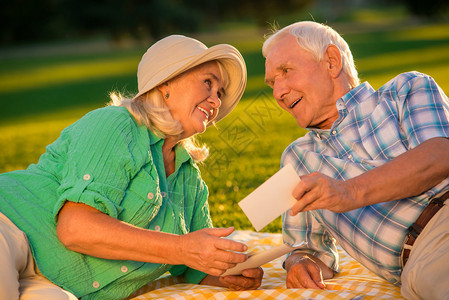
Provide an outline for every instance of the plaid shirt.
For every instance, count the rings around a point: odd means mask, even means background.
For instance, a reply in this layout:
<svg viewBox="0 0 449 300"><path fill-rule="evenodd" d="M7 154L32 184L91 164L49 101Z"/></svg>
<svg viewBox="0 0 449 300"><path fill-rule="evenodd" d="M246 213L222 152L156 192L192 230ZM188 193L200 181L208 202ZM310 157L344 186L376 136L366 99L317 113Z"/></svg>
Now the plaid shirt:
<svg viewBox="0 0 449 300"><path fill-rule="evenodd" d="M383 164L432 137L449 137L449 100L431 77L417 72L409 72L398 76L376 91L366 82L351 91L337 101L336 105L339 112L339 117L330 130L311 129L305 136L295 141L285 150L280 165L291 164L300 176L317 171L336 179L345 180L356 176ZM449 178L419 196L372 205L343 213L336 213L323 209L300 213L292 218L287 212L283 216L283 234L285 243L292 244L307 241L306 247L300 250L315 255L338 273L338 256L336 248L337 241L346 252L373 272L395 284L400 284L401 266L400 257L407 231L423 210L431 197L449 188Z"/></svg>

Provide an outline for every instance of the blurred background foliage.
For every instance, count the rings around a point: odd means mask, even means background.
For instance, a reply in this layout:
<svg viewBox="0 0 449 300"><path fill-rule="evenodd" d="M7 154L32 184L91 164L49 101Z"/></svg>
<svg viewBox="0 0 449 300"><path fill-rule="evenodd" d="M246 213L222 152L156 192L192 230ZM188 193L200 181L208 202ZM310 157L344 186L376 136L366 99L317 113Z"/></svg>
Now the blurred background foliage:
<svg viewBox="0 0 449 300"><path fill-rule="evenodd" d="M314 20L331 25L346 39L352 50L361 79L369 81L374 88L378 88L398 73L415 70L432 75L447 94L449 90L449 1L382 0L287 0L283 1L223 0L210 1L198 0L185 1L177 0L127 0L79 0L1 1L0 12L3 22L0 39L0 162L0 172L24 169L31 163L36 163L46 147L58 137L61 130L75 121L90 110L103 106L108 100L108 92L115 90L133 93L137 90L136 69L142 55L155 40L169 34L185 34L199 39L209 46L219 43L230 43L242 52L248 68L248 84L241 102L228 117L199 137L200 142L207 144L210 149L210 157L200 168L210 190L211 215L216 226L234 226L239 229L252 229L251 225L237 203L278 170L280 157L287 145L307 132L297 126L295 120L279 108L264 81L264 59L260 52L265 35L270 33L273 25L284 26L300 20ZM280 217L263 230L279 233L281 223Z"/></svg>
<svg viewBox="0 0 449 300"><path fill-rule="evenodd" d="M101 35L119 41L129 38L145 39L152 38L157 39L174 32L212 31L218 29L222 21L239 20L247 23L252 21L260 27L265 27L268 22L273 22L275 16L289 14L308 9L313 11L315 6L320 8L317 17L324 13L327 21L336 21L343 16L347 10L368 3L382 5L403 4L411 14L429 18L447 18L449 7L449 1L441 0L420 1L416 0L376 0L372 1L356 0L329 0L325 1L313 0L284 0L280 1L268 0L139 0L44 0L37 1L23 0L10 1L2 0L0 12L0 17L3 23L0 38L0 44L5 45L11 45L46 40L83 38Z"/></svg>

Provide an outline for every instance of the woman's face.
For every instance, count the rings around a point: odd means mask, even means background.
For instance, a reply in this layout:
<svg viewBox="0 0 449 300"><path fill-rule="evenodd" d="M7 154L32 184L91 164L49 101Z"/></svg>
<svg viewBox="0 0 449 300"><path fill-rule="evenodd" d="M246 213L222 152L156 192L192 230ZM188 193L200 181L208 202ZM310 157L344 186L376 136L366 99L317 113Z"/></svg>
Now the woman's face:
<svg viewBox="0 0 449 300"><path fill-rule="evenodd" d="M169 108L174 119L180 122L184 130L182 138L186 138L195 134L204 132L208 123L212 121L217 116L221 102L220 97L224 95L223 80L217 62L211 61L198 66L188 71L160 86L159 88L163 94L166 104ZM168 94L168 98L164 97Z"/></svg>

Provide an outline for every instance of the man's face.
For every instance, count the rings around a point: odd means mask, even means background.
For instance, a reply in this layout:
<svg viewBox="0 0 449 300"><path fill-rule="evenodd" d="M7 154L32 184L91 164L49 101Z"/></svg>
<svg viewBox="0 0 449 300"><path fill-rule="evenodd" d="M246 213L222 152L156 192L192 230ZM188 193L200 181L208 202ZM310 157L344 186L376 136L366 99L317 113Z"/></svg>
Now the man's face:
<svg viewBox="0 0 449 300"><path fill-rule="evenodd" d="M334 98L334 83L329 73L329 64L325 56L322 61L318 62L310 53L300 47L297 42L295 37L287 35L277 42L267 54L265 68L266 66L265 80L269 86L273 89L273 95L279 105L293 116L296 120L299 126L303 128L312 128L329 129L338 117L338 112L336 108L335 103L338 98Z"/></svg>

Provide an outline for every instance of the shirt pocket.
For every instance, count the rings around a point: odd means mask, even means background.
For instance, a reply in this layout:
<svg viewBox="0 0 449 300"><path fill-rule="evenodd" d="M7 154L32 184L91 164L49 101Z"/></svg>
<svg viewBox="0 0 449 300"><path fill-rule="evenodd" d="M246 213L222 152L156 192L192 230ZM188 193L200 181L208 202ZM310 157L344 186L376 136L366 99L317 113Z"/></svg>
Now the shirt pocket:
<svg viewBox="0 0 449 300"><path fill-rule="evenodd" d="M150 170L144 168L131 180L121 205L123 209L118 218L123 221L142 228L147 228L158 213L161 207L163 199L159 185L159 180L156 174L152 174L152 171L157 171L153 168Z"/></svg>

